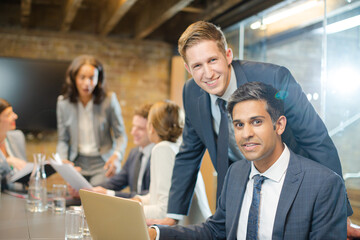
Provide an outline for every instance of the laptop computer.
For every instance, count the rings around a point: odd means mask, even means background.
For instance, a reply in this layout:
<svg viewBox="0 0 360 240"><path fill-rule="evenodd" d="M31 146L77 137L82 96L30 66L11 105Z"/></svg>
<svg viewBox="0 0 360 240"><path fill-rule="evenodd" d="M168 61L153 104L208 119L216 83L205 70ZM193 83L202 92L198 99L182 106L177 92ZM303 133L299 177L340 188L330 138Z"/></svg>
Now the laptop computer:
<svg viewBox="0 0 360 240"><path fill-rule="evenodd" d="M79 192L81 200L91 235L93 240L117 240L121 239L142 240L149 240L148 229L145 220L144 212L141 203L131 200L117 197L109 196L81 189Z"/></svg>

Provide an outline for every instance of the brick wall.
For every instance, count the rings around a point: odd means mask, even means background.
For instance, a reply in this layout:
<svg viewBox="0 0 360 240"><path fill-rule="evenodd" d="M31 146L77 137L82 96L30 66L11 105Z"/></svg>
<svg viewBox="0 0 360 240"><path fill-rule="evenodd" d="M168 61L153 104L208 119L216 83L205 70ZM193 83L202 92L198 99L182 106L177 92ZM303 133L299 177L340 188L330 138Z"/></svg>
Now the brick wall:
<svg viewBox="0 0 360 240"><path fill-rule="evenodd" d="M170 64L172 53L172 46L163 42L145 41L135 41L113 38L106 38L75 34L61 34L50 32L44 32L12 30L0 30L0 57L15 57L22 58L70 61L77 56L81 54L91 54L96 56L104 65L108 90L113 91L116 93L120 103L126 127L126 131L129 137L129 147L133 146L130 134L131 121L133 113L135 107L145 102L152 102L163 99L169 98L170 86ZM31 159L32 153L41 151L48 153L55 152L56 146L56 133L45 135L41 140L28 141L27 147L29 159ZM20 117L22 113L18 113Z"/></svg>

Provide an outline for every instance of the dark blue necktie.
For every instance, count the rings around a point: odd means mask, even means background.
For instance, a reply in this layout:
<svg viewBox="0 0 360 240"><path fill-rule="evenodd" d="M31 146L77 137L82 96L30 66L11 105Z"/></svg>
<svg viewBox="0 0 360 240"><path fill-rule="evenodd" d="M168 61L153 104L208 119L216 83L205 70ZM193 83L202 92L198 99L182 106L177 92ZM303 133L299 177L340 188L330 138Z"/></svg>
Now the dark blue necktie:
<svg viewBox="0 0 360 240"><path fill-rule="evenodd" d="M138 182L139 174L141 166L142 156L143 158L143 153L141 152L139 152L137 158L135 160L134 171L133 176L132 191L139 193L141 192L141 189L138 189Z"/></svg>
<svg viewBox="0 0 360 240"><path fill-rule="evenodd" d="M218 175L217 180L217 198L219 197L221 192L225 176L229 165L228 156L229 137L228 118L227 112L225 107L226 103L223 99L217 98L217 102L219 106L221 117L218 136L217 141L217 159L216 170Z"/></svg>
<svg viewBox="0 0 360 240"><path fill-rule="evenodd" d="M257 240L258 238L259 209L260 201L260 196L261 188L263 181L267 178L258 174L253 177L254 182L253 189L253 194L252 201L249 212L247 230L246 240Z"/></svg>

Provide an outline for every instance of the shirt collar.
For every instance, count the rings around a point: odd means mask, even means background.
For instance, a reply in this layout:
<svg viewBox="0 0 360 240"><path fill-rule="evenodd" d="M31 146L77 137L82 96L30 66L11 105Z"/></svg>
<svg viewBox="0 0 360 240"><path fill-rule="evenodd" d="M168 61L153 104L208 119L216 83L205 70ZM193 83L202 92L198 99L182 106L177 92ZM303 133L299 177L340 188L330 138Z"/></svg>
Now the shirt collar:
<svg viewBox="0 0 360 240"><path fill-rule="evenodd" d="M148 144L148 145L144 147L140 147L140 151L142 152L144 156L149 157L151 154L152 148L153 148L155 144L153 143L152 143Z"/></svg>
<svg viewBox="0 0 360 240"><path fill-rule="evenodd" d="M231 75L229 84L223 96L219 97L217 96L212 94L208 94L210 95L211 104L216 105L217 105L216 100L219 98L220 98L226 101L227 103L230 98L230 96L234 93L237 88L237 83L235 73L233 68L232 65L230 65L231 69Z"/></svg>
<svg viewBox="0 0 360 240"><path fill-rule="evenodd" d="M93 106L93 97L86 105L85 107L80 100L79 102L78 100L78 107L84 110L84 111L88 111L92 110Z"/></svg>
<svg viewBox="0 0 360 240"><path fill-rule="evenodd" d="M284 149L282 153L276 162L267 170L263 173L260 173L255 167L253 162L251 162L251 171L248 179L252 179L255 175L259 174L264 176L274 181L279 182L284 175L288 167L289 162L290 158L290 152L286 144L284 142Z"/></svg>

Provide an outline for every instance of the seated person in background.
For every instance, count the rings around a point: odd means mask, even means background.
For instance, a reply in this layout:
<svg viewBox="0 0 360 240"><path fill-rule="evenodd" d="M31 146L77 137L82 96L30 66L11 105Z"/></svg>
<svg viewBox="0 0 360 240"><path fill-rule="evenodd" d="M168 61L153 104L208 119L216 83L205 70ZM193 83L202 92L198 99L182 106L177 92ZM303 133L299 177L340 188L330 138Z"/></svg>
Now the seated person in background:
<svg viewBox="0 0 360 240"><path fill-rule="evenodd" d="M171 180L176 153L179 151L179 143L178 139L182 132L183 123L179 106L171 102L168 101L164 102L156 102L151 108L149 113L147 129L149 138L155 145L152 150L150 164L150 168L151 176L149 194L142 196L137 195L135 199L143 203L144 207L145 217L148 219L160 219L166 217L168 199ZM202 187L203 191L199 191L200 196L197 194L197 200L200 206L204 206L208 210L200 209L200 213L195 216L199 220L199 214L203 216L200 219L206 219L211 213L208 204L205 192L205 187L200 174L197 179L200 179L197 184Z"/></svg>
<svg viewBox="0 0 360 240"><path fill-rule="evenodd" d="M276 99L277 91L272 86L261 83L253 82L244 84L232 95L228 104L228 110L232 118L236 142L247 161L238 161L232 164L228 170L215 214L200 225L185 227L178 226L168 227L160 227L156 230L150 227L149 231L151 239L155 239L158 230L161 239L285 239L332 239L337 240L346 238L347 223L346 192L342 178L331 170L316 162L295 154L282 142L281 136L284 131L287 121L284 115L284 107L282 99Z"/></svg>
<svg viewBox="0 0 360 240"><path fill-rule="evenodd" d="M103 66L95 57L88 55L83 55L74 59L67 69L63 95L59 96L57 102L57 120L58 138L57 151L64 162L69 162L81 168L81 174L94 186L101 184L107 180L106 177L111 177L120 171L120 163L123 157L127 142L126 134L120 106L115 93L108 93L105 89L105 79Z"/></svg>
<svg viewBox="0 0 360 240"><path fill-rule="evenodd" d="M145 104L140 108L135 110L135 113L133 117L131 134L133 137L134 144L138 146L132 149L131 150L128 157L123 167L120 172L108 180L100 186L92 188L93 191L114 196L129 198L133 197L137 194L144 195L148 193L150 182L150 159L151 151L154 145L149 139L147 133L147 120L149 111L152 105L150 104ZM130 187L130 192L124 192L120 191L128 186Z"/></svg>
<svg viewBox="0 0 360 240"><path fill-rule="evenodd" d="M0 173L2 178L6 177L12 170L15 171L20 170L27 164L26 160L25 139L24 134L19 130L15 130L16 126L16 119L18 118L17 114L13 112L12 106L4 99L0 98L0 155Z"/></svg>

